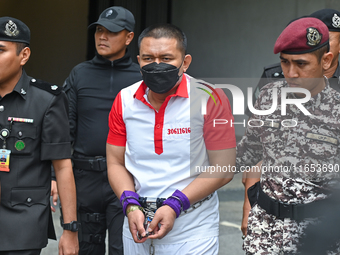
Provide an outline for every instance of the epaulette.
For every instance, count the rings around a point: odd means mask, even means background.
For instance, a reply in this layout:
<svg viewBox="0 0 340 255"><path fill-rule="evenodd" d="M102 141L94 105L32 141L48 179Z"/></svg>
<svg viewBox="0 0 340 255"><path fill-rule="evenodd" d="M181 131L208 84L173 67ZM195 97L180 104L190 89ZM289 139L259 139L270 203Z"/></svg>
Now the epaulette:
<svg viewBox="0 0 340 255"><path fill-rule="evenodd" d="M281 66L280 62L275 64L269 65L265 67L264 68L264 72L266 76L266 78L271 79L277 79L284 78L284 77Z"/></svg>
<svg viewBox="0 0 340 255"><path fill-rule="evenodd" d="M32 85L48 92L55 95L59 95L61 93L62 89L63 88L53 84L51 84L42 80L32 78L30 82L30 85Z"/></svg>

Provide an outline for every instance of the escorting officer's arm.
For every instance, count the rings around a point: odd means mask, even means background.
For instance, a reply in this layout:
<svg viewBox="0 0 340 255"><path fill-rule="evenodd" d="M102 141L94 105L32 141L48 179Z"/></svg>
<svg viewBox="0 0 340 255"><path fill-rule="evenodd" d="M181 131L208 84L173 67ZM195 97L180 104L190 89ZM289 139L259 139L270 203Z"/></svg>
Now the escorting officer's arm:
<svg viewBox="0 0 340 255"><path fill-rule="evenodd" d="M125 167L124 155L125 153L125 147L112 145L107 143L106 150L107 166L108 176L109 182L114 192L120 200L123 191L131 191L135 192L134 181L132 176ZM148 238L143 238L140 240L137 239L137 232L143 236L145 236L144 221L144 213L140 210L135 210L127 213L130 231L136 243L140 243L145 242ZM129 211L131 204L129 204L126 209L126 211Z"/></svg>
<svg viewBox="0 0 340 255"><path fill-rule="evenodd" d="M72 168L71 159L60 159L58 160L52 160L53 166L55 170L56 177L58 181L57 183L60 199L61 204L63 209L63 215L64 223L69 223L77 220L76 211L76 194L75 183ZM64 230L59 243L59 255L78 254L79 247L78 240L78 233L68 230Z"/></svg>
<svg viewBox="0 0 340 255"><path fill-rule="evenodd" d="M256 166L252 167L251 171L247 173L246 174L244 185L245 187L245 195L243 209L243 213L241 226L241 230L243 234L244 238L247 234L247 228L248 218L251 208L251 206L249 200L247 190L257 182L260 181L261 172L260 169L262 162L261 160Z"/></svg>

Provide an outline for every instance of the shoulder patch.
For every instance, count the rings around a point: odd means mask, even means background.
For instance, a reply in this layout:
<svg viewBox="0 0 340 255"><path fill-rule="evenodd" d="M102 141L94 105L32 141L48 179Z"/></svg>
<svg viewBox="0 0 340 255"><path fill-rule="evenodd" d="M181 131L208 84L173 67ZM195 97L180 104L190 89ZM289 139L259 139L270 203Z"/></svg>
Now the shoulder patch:
<svg viewBox="0 0 340 255"><path fill-rule="evenodd" d="M63 88L58 86L54 84L53 84L37 79L31 79L30 84L31 85L32 85L48 92L52 94L57 95L61 93L62 89Z"/></svg>

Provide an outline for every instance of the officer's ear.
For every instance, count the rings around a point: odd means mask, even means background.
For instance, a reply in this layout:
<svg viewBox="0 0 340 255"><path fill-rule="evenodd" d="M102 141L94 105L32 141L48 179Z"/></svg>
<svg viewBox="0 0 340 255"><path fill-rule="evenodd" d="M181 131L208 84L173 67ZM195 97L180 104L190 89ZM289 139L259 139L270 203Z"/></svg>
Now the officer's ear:
<svg viewBox="0 0 340 255"><path fill-rule="evenodd" d="M324 70L328 70L330 68L333 58L333 54L332 52L328 52L326 53L322 56L322 58L321 62L323 69Z"/></svg>
<svg viewBox="0 0 340 255"><path fill-rule="evenodd" d="M23 66L26 64L29 59L31 52L31 51L29 47L25 47L20 53L19 55L21 58L20 65Z"/></svg>
<svg viewBox="0 0 340 255"><path fill-rule="evenodd" d="M134 37L134 32L130 32L126 31L128 32L126 35L126 40L125 45L128 46L131 42Z"/></svg>

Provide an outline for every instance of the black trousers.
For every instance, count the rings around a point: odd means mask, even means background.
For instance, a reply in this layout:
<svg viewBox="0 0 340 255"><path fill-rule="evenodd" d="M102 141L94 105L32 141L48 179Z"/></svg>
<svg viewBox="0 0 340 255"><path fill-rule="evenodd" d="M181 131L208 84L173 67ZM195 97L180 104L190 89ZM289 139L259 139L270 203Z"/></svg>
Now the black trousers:
<svg viewBox="0 0 340 255"><path fill-rule="evenodd" d="M79 255L105 255L105 246L106 228L108 231L108 247L109 255L123 255L122 232L122 228L124 217L121 205L119 200L114 193L108 181L107 175L107 171L93 171L78 169L74 169L74 173L76 185L77 195L78 219L81 223L81 228L79 232L80 245L79 246ZM95 218L99 221L93 221L93 213L101 215ZM84 221L84 217L90 219Z"/></svg>
<svg viewBox="0 0 340 255"><path fill-rule="evenodd" d="M40 255L41 251L41 249L36 249L38 250L27 250L11 251L0 251L0 255Z"/></svg>

